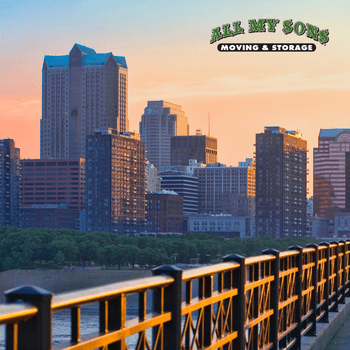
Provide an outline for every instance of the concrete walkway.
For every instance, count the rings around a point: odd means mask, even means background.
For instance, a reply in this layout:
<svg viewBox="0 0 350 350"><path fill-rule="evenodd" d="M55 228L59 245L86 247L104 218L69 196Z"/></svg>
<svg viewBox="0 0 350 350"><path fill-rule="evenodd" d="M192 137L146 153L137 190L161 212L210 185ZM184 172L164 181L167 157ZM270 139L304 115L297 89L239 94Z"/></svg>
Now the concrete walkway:
<svg viewBox="0 0 350 350"><path fill-rule="evenodd" d="M346 304L339 304L339 312L329 312L329 323L317 323L316 330L317 328L317 336L303 336L301 340L301 350L343 350L347 349L350 350L350 299L346 298Z"/></svg>
<svg viewBox="0 0 350 350"><path fill-rule="evenodd" d="M328 350L350 350L350 317L349 317L337 334L328 347Z"/></svg>

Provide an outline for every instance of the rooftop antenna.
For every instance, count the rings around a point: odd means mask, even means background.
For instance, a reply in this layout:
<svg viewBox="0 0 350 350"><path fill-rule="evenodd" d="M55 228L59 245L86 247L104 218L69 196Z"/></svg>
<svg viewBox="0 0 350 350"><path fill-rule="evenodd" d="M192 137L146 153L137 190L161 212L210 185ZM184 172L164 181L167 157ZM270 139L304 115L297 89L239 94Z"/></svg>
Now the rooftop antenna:
<svg viewBox="0 0 350 350"><path fill-rule="evenodd" d="M208 136L210 136L210 112L208 115Z"/></svg>

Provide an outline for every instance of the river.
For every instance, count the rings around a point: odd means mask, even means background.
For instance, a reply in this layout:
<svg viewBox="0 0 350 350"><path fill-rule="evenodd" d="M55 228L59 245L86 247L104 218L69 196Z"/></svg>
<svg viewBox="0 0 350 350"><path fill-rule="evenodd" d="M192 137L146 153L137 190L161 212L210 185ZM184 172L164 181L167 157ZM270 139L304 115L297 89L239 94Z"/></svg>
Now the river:
<svg viewBox="0 0 350 350"><path fill-rule="evenodd" d="M64 343L68 342L70 339L71 325L70 308L53 313L52 322L52 332L53 344ZM81 335L86 335L98 332L99 330L99 307L98 303L81 306ZM126 341L129 348L135 348L138 340L138 335L137 334L127 338ZM5 326L0 326L0 350L5 349ZM127 315L127 321L137 316L135 311L133 311ZM150 343L151 342L152 334L152 330L150 329L145 332Z"/></svg>

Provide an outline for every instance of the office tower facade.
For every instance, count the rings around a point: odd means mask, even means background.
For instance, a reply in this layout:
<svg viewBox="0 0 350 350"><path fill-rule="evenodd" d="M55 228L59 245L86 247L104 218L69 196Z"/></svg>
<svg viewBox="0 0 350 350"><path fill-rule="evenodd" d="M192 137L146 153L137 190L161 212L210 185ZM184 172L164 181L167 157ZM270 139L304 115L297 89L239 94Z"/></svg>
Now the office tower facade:
<svg viewBox="0 0 350 350"><path fill-rule="evenodd" d="M87 232L98 231L114 232L121 235L143 231L145 219L145 157L144 142L140 141L138 135L129 132L119 133L114 129L97 130L94 135L88 136L87 141L86 176L86 228Z"/></svg>
<svg viewBox="0 0 350 350"><path fill-rule="evenodd" d="M77 215L85 208L85 159L80 158L78 159L20 159L21 169L21 177L20 186L21 190L20 203L20 207L28 207L42 205L57 205L65 203L68 209L75 210Z"/></svg>
<svg viewBox="0 0 350 350"><path fill-rule="evenodd" d="M128 131L128 71L125 58L120 56L115 56L111 53L98 53L93 49L81 45L75 44L68 55L60 56L45 56L42 71L42 107L40 157L44 159L65 158L85 158L85 147L87 135L93 134L96 128L114 128L121 132Z"/></svg>
<svg viewBox="0 0 350 350"><path fill-rule="evenodd" d="M318 143L318 147L314 149L314 214L318 216L325 217L334 221L334 213L338 212L345 209L346 195L346 152L350 152L350 129L321 129L319 134Z"/></svg>
<svg viewBox="0 0 350 350"><path fill-rule="evenodd" d="M346 212L350 212L350 152L346 152L345 159L345 210Z"/></svg>
<svg viewBox="0 0 350 350"><path fill-rule="evenodd" d="M306 235L306 225L307 183L306 179L307 173L307 141L302 139L301 133L297 131L288 131L285 129L277 126L275 127L265 127L264 133L256 134L256 236L269 236L277 238L281 238L291 236L302 236Z"/></svg>
<svg viewBox="0 0 350 350"><path fill-rule="evenodd" d="M60 204L33 204L28 207L21 207L20 210L21 216L20 225L21 229L34 228L65 229L72 229L79 230L79 222L76 210L69 209L66 203L62 203Z"/></svg>
<svg viewBox="0 0 350 350"><path fill-rule="evenodd" d="M146 164L145 172L146 180L146 191L149 192L160 192L161 190L161 179L158 175L158 171L157 168L155 168L153 164L152 164L147 161Z"/></svg>
<svg viewBox="0 0 350 350"><path fill-rule="evenodd" d="M222 214L226 205L226 209L225 213L230 214L237 214L227 209L230 207L229 203L239 199L237 198L247 199L245 208L241 207L243 216L253 215L252 210L249 211L249 202L251 206L255 196L255 169L251 158L251 165L239 167L228 167L222 163L208 164L204 167L199 167L194 169L194 175L198 178L199 208L199 213L214 214ZM248 201L249 197L252 200ZM235 206L233 202L232 207Z"/></svg>
<svg viewBox="0 0 350 350"><path fill-rule="evenodd" d="M170 140L172 136L189 135L189 129L188 120L181 108L181 106L164 101L148 101L147 105L142 116L139 128L140 130L141 140L145 141L146 156L147 160L160 170L162 167L170 165Z"/></svg>
<svg viewBox="0 0 350 350"><path fill-rule="evenodd" d="M183 217L183 196L178 195L176 192L163 190L162 191L153 193L146 194L147 211L146 218L147 223L146 228L148 232L161 233L182 233Z"/></svg>
<svg viewBox="0 0 350 350"><path fill-rule="evenodd" d="M175 192L183 197L183 213L187 215L192 214L198 213L198 179L188 167L175 167L176 169L172 169L174 168L170 166L163 168L163 172L157 173L161 178L161 190L170 190ZM177 168L183 168L181 171Z"/></svg>
<svg viewBox="0 0 350 350"><path fill-rule="evenodd" d="M350 238L350 212L336 212L338 213L334 213L334 233L333 237L342 238Z"/></svg>
<svg viewBox="0 0 350 350"><path fill-rule="evenodd" d="M0 142L0 227L8 226L17 227L19 226L19 197L20 165L19 161L20 153L20 149L15 147L15 143L13 139L2 139Z"/></svg>
<svg viewBox="0 0 350 350"><path fill-rule="evenodd" d="M175 136L171 137L171 154L170 165L175 166L189 166L189 159L196 159L199 163L208 164L213 164L217 162L217 140L216 138L204 135L191 135L187 136Z"/></svg>

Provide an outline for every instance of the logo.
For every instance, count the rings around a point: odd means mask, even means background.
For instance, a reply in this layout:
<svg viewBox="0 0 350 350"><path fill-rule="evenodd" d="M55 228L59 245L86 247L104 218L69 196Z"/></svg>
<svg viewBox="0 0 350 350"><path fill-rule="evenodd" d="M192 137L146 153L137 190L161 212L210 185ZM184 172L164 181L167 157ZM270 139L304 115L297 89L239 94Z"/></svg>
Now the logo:
<svg viewBox="0 0 350 350"><path fill-rule="evenodd" d="M316 45L312 43L277 43L273 44L269 43L254 43L236 44L227 43L223 44L219 44L217 47L220 52L296 52L312 52L316 50ZM293 33L299 36L304 36L312 40L320 43L324 45L329 42L329 30L327 29L320 30L317 26L299 21L293 23L293 20L284 20L280 30L286 35ZM245 30L241 25L241 21L237 21L230 24L224 24L220 27L213 28L210 43L212 44L226 38L233 37L245 34ZM280 20L278 19L253 19L248 21L248 33L276 33Z"/></svg>

